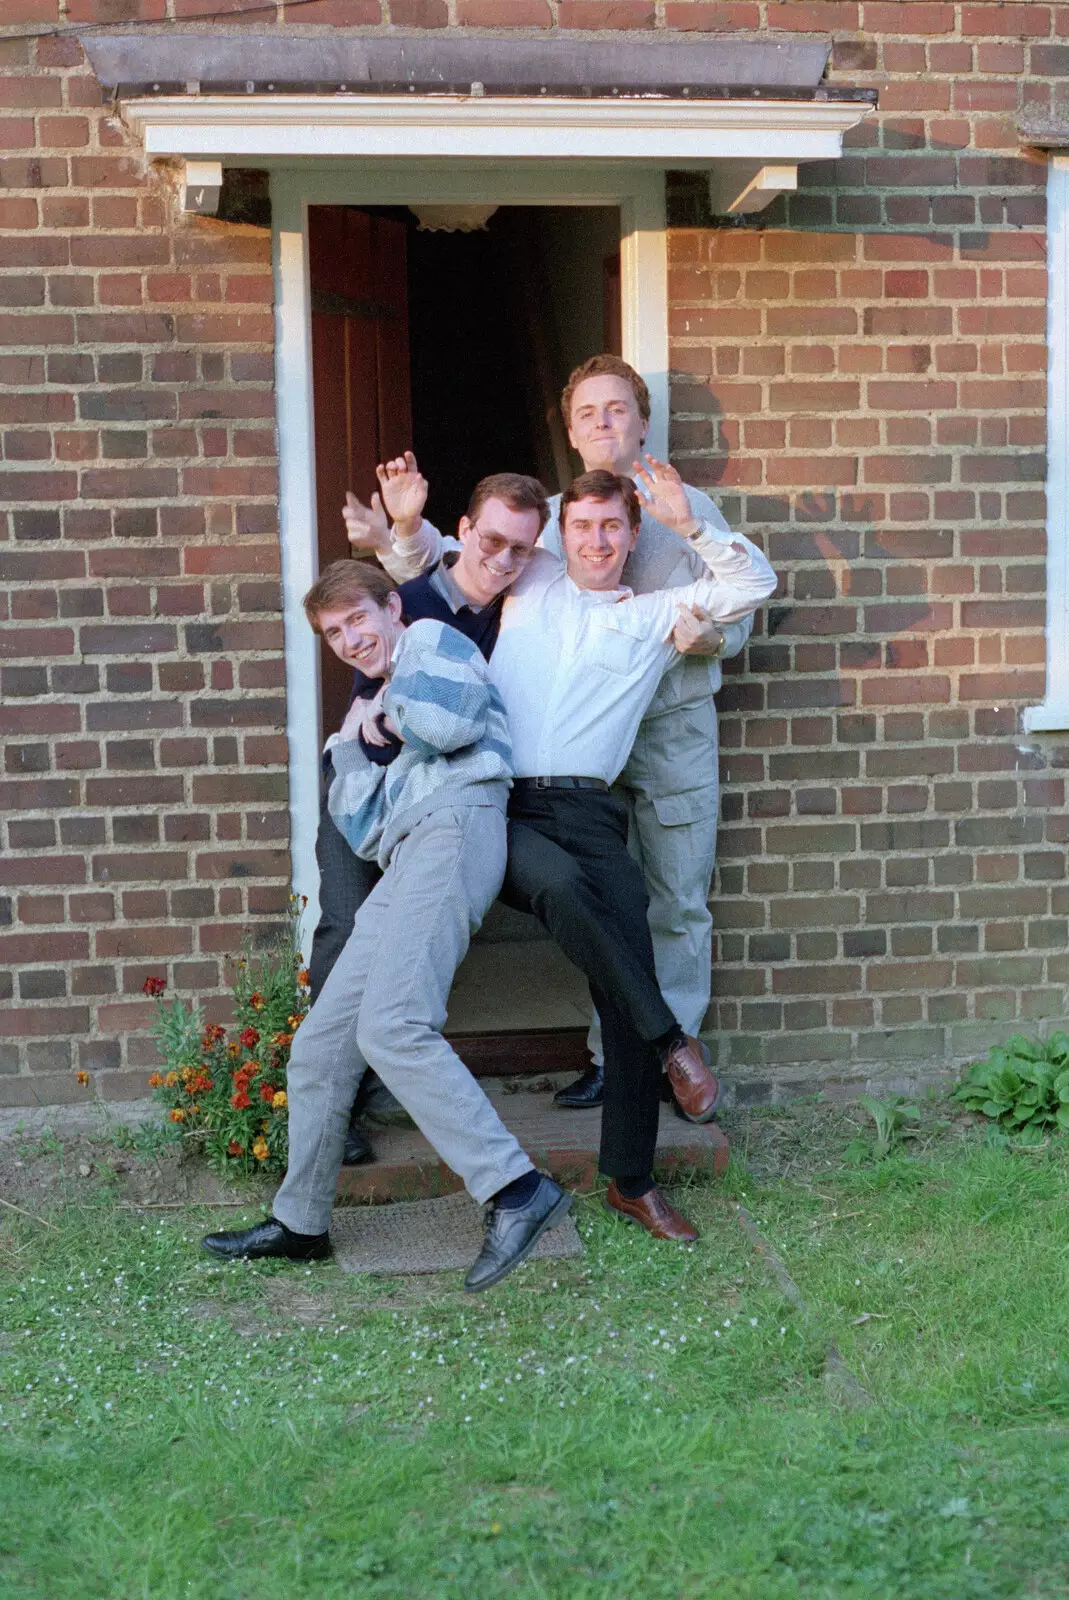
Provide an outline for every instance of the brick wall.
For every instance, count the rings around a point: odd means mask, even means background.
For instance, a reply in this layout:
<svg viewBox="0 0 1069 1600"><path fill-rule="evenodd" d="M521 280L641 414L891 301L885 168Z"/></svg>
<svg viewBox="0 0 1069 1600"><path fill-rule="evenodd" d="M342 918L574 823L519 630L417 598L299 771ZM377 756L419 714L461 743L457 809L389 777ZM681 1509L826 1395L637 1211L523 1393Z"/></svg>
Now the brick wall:
<svg viewBox="0 0 1069 1600"><path fill-rule="evenodd" d="M840 163L808 168L791 204L730 228L709 225L691 181L672 189L673 452L691 480L713 486L730 517L764 542L782 575L781 592L721 698L725 772L716 1011L724 1064L756 1094L770 1082L937 1069L1003 1032L1065 1015L1069 974L1063 773L1069 750L1019 736L1019 708L1043 696L1044 166L1017 141L1016 114L1069 105L1069 5L666 0L292 0L248 19L317 25L798 30L833 39L833 80L877 86L882 103ZM139 1092L154 1049L144 1036L143 976L165 969L174 988L215 997L244 931L276 923L287 897L286 786L272 388L269 241L267 231L174 214L167 171L153 172L105 108L72 39L31 35L57 21L56 0L6 0L0 48L0 494L0 572L7 590L0 640L6 824L0 938L13 1003L0 1052L0 1104L66 1099L83 1065L112 1098ZM64 20L120 22L202 14L205 0L68 0Z"/></svg>
<svg viewBox="0 0 1069 1600"><path fill-rule="evenodd" d="M0 1104L50 1103L83 1094L72 1071L86 1068L110 1098L144 1093L144 1066L157 1058L142 1029L152 1009L139 993L146 974L165 971L176 988L208 995L220 988L222 958L239 952L245 926L278 919L288 896L288 819L274 423L272 286L269 231L175 216L166 174L155 175L106 110L74 39L9 37L0 41L0 515L0 686L4 760L0 796L6 817L0 898L0 980L5 986L0 1065Z"/></svg>

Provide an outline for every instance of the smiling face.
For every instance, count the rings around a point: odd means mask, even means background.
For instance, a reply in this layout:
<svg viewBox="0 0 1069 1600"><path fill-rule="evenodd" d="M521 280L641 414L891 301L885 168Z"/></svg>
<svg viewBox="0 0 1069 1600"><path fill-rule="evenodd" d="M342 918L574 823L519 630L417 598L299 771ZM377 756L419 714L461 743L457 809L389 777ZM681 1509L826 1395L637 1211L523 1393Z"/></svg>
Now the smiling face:
<svg viewBox="0 0 1069 1600"><path fill-rule="evenodd" d="M620 495L601 500L587 496L563 507L562 542L569 576L582 589L598 591L618 589L626 558L636 543L637 531L630 525L626 504Z"/></svg>
<svg viewBox="0 0 1069 1600"><path fill-rule="evenodd" d="M399 595L393 591L382 606L365 594L356 594L345 605L320 612L318 616L319 631L333 652L345 663L372 679L385 677L388 673L395 647L404 627L401 621L402 605Z"/></svg>
<svg viewBox="0 0 1069 1600"><path fill-rule="evenodd" d="M630 472L634 461L638 459L649 425L642 417L631 384L621 376L599 374L583 380L576 387L572 395L568 427L570 443L581 457L586 471L601 469L621 474Z"/></svg>
<svg viewBox="0 0 1069 1600"><path fill-rule="evenodd" d="M479 606L489 604L513 584L522 571L536 545L541 529L541 521L538 511L531 509L514 510L502 499L491 497L483 503L473 523L466 515L460 519L458 531L462 551L451 569L451 575L469 602Z"/></svg>

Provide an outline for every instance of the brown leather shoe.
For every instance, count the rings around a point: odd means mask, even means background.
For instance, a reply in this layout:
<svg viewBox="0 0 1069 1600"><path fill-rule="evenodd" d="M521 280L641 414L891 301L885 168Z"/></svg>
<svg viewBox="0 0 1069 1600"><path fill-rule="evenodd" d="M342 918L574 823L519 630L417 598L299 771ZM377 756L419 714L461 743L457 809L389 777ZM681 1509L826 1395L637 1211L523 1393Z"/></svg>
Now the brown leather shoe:
<svg viewBox="0 0 1069 1600"><path fill-rule="evenodd" d="M705 1123L713 1119L721 1097L721 1087L718 1079L706 1063L700 1041L688 1035L668 1053L664 1064L675 1099L685 1118L694 1123Z"/></svg>
<svg viewBox="0 0 1069 1600"><path fill-rule="evenodd" d="M612 1180L605 1196L605 1206L625 1220L638 1223L655 1238L692 1243L700 1237L697 1229L669 1204L656 1186L637 1199L625 1198Z"/></svg>

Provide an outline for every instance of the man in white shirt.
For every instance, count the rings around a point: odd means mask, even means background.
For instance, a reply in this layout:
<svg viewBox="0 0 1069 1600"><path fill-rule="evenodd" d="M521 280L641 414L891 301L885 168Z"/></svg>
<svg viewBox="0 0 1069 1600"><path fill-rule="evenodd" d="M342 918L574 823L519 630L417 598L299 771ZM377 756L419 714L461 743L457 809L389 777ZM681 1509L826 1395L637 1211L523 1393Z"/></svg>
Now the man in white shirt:
<svg viewBox="0 0 1069 1600"><path fill-rule="evenodd" d="M713 920L708 905L715 860L718 815L718 735L714 696L721 684L721 660L739 654L752 630L753 611L727 622L709 617L699 605L678 611L674 637L678 649L639 727L633 749L617 783L629 805L631 846L641 866L650 903L649 918L659 980L666 999L688 1033L698 1034L710 1002ZM586 469L632 475L650 424L650 399L647 386L635 369L615 355L594 356L571 373L560 403L571 441ZM682 544L675 531L643 505L637 544L625 564L623 579L636 595L685 587L703 576L698 553ZM412 519L395 524L391 541L381 514L374 526L378 557L398 582L416 575L451 546L428 523ZM558 1106L580 1109L602 1103L603 1057L599 1017L595 1015L589 1041L594 1064L555 1097ZM693 517L723 538L731 530L708 495L691 485L681 485ZM539 542L558 555L562 554L558 516L560 496L550 498L551 517Z"/></svg>
<svg viewBox="0 0 1069 1600"><path fill-rule="evenodd" d="M599 471L579 477L561 499L562 564L548 551L537 551L506 599L489 671L508 713L515 777L509 804L509 862L502 899L539 917L568 957L586 974L603 1025L605 1082L599 1167L611 1180L605 1201L611 1210L662 1238L694 1240L697 1231L659 1195L652 1176L663 1068L684 1116L706 1122L715 1112L720 1086L658 985L642 874L627 848L628 804L611 790L626 761L639 726L677 652L671 636L681 602L725 623L751 612L774 590L776 577L758 548L696 519L675 469L649 458L635 469L642 503L630 478ZM620 583L625 561L635 546L643 508L697 557L705 576L685 586L637 596Z"/></svg>

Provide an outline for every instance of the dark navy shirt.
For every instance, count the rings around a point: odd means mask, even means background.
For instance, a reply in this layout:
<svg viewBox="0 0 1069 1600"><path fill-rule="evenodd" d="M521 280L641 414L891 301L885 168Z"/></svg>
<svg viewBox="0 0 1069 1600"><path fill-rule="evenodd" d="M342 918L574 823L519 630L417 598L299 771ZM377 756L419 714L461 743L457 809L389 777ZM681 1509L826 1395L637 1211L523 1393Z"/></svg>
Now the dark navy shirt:
<svg viewBox="0 0 1069 1600"><path fill-rule="evenodd" d="M504 594L479 609L462 603L456 585L447 579L444 583L440 568L451 566L458 557L451 551L435 569L399 586L398 591L402 601L404 620L410 622L427 619L439 621L455 628L473 642L485 659L489 659L499 633ZM377 691L382 680L369 678L354 669L354 681L350 704L357 698L371 698Z"/></svg>

